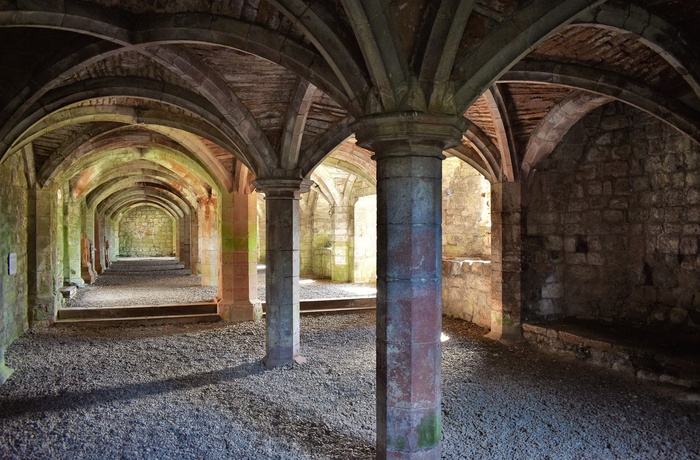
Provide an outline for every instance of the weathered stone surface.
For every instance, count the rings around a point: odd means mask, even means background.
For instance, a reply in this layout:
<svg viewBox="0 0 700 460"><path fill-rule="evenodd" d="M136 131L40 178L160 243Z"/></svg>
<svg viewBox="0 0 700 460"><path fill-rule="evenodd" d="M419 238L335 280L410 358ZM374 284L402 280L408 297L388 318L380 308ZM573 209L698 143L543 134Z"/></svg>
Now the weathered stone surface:
<svg viewBox="0 0 700 460"><path fill-rule="evenodd" d="M175 220L163 211L153 206L141 206L125 214L119 224L119 255L125 257L148 257L171 256L175 255L174 244L174 228Z"/></svg>
<svg viewBox="0 0 700 460"><path fill-rule="evenodd" d="M693 310L691 296L698 295L700 272L696 262L700 250L695 229L697 217L694 211L695 187L700 171L696 163L688 163L686 158L700 156L700 147L681 141L684 137L665 125L633 109L611 103L589 115L591 123L587 124L585 119L575 126L547 160L539 166L534 178L539 195L531 200L527 214L527 234L533 238L527 246L525 258L533 262L523 276L527 281L524 292L526 317L579 316L610 318L657 326L698 328L688 321L687 309ZM556 165L565 160L576 166L573 176L562 175ZM553 259L550 253L559 239L563 241L564 258ZM594 153L576 157L571 144L583 139L583 152ZM645 146L655 145L655 154L651 156ZM599 125L591 121L601 116ZM553 224L561 221L566 222L563 226Z"/></svg>

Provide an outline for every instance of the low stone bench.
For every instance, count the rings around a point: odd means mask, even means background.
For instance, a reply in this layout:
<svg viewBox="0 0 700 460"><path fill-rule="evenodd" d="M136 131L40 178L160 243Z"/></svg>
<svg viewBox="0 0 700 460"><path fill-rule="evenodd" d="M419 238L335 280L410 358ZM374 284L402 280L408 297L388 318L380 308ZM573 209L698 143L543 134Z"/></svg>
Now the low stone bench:
<svg viewBox="0 0 700 460"><path fill-rule="evenodd" d="M603 324L586 320L569 320L543 323L523 323L523 336L528 342L545 350L572 357L634 376L641 380L648 380L671 384L700 391L700 336L647 331L622 325Z"/></svg>

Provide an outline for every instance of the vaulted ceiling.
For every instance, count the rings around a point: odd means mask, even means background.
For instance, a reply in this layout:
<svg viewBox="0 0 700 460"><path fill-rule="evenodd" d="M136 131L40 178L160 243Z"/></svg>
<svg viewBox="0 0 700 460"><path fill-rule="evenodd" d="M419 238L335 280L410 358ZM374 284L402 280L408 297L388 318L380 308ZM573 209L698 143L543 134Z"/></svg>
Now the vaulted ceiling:
<svg viewBox="0 0 700 460"><path fill-rule="evenodd" d="M468 125L461 145L449 151L472 165L492 181L525 179L577 120L600 105L616 99L653 114L700 143L700 3L692 0L572 1L519 0L477 1L443 0L71 0L39 1L7 0L0 3L0 150L2 157L19 152L32 156L38 184L45 186L68 180L89 192L136 185L185 197L186 193L175 190L180 179L196 197L211 189L246 189L253 178L305 177L336 148L340 156L353 152L371 165L370 154L351 143L352 125L357 120L380 113L417 112L465 115ZM116 167L133 181L116 182ZM368 167L356 166L365 175Z"/></svg>

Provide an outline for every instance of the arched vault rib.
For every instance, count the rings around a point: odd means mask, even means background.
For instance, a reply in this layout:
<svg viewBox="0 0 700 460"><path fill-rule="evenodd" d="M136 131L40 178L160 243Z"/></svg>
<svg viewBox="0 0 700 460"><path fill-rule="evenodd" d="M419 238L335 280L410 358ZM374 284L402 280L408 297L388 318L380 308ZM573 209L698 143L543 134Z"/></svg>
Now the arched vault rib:
<svg viewBox="0 0 700 460"><path fill-rule="evenodd" d="M497 147L490 138L479 126L467 119L466 118L467 128L464 135L475 148L477 152L482 158L484 164L488 166L489 171L495 180L500 180L502 176L502 171L499 162L501 154ZM460 153L465 154L459 146L455 149Z"/></svg>
<svg viewBox="0 0 700 460"><path fill-rule="evenodd" d="M430 32L426 37L422 52L414 58L419 61L418 77L420 86L425 94L430 94L428 104L429 110L454 112L454 107L445 107L452 104L444 97L449 94L451 73L462 36L466 27L467 21L475 6L476 1L452 0L441 0L435 14L435 18L430 27Z"/></svg>
<svg viewBox="0 0 700 460"><path fill-rule="evenodd" d="M68 166L87 154L127 142L134 147L153 147L162 146L171 150L180 152L202 162L208 168L207 173L214 179L218 186L222 186L229 190L232 182L230 175L204 144L192 135L188 135L183 131L165 127L155 126L149 126L141 132L135 131L133 125L121 125L115 128L110 124L107 129L87 129L87 135L78 136L75 141L71 142L55 153L38 174L42 187L50 180L64 161ZM144 128L142 124L139 128Z"/></svg>
<svg viewBox="0 0 700 460"><path fill-rule="evenodd" d="M446 152L460 159L468 164L484 176L490 183L494 183L498 181L498 175L494 173L491 167L484 159L483 155L477 151L464 145L462 145L446 150Z"/></svg>
<svg viewBox="0 0 700 460"><path fill-rule="evenodd" d="M316 168L313 175L314 181L318 186L322 194L330 204L332 207L342 205L344 204L343 196L337 188L333 177L322 164L320 167Z"/></svg>
<svg viewBox="0 0 700 460"><path fill-rule="evenodd" d="M105 197L105 191L123 179L133 179L146 178L162 180L166 184L178 184L179 178L166 169L157 165L147 162L132 162L110 170L108 173L100 177L98 182L91 184L85 191L86 200L88 207L92 207Z"/></svg>
<svg viewBox="0 0 700 460"><path fill-rule="evenodd" d="M352 111L354 102L349 99L334 71L319 53L294 41L281 33L257 25L231 18L193 13L185 16L179 15L167 15L147 16L136 18L132 38L133 44L154 45L180 43L199 43L223 46L252 54L282 66L312 83L334 98L341 107Z"/></svg>
<svg viewBox="0 0 700 460"><path fill-rule="evenodd" d="M207 138L209 132L219 133L214 138L220 137L224 139L221 146L242 145L244 141L235 129L222 120L223 116L216 111L205 98L186 89L146 79L128 77L130 78L111 78L95 79L60 88L47 94L47 100L42 100L23 122L13 128L6 139L0 142L0 147L12 145L11 152L43 132L35 127L42 119L51 120L50 114L64 108L68 110L59 112L59 116L65 119L64 123L71 123L72 116L69 111L77 109L68 106L92 99L99 99L107 97L131 97L164 102L169 105L183 109L199 117L201 121L186 116L186 123L178 123L177 128L190 131ZM163 113L134 110L136 115L137 122L151 124L167 124L156 118ZM252 160L260 162L260 158L250 158L240 157L245 162ZM231 147L231 152L240 155L239 149ZM46 121L56 127L56 122ZM26 132L31 132L26 137L22 137ZM174 112L172 118L178 118Z"/></svg>
<svg viewBox="0 0 700 460"><path fill-rule="evenodd" d="M121 221L123 215L135 209L142 207L149 206L160 209L173 219L177 221L177 219L182 217L178 215L174 215L172 210L168 208L163 206L160 202L156 201L148 201L144 202L137 202L127 205L123 207L118 211L114 214L114 220Z"/></svg>
<svg viewBox="0 0 700 460"><path fill-rule="evenodd" d="M659 17L649 13L640 6L629 4L623 8L616 4L606 3L576 19L572 24L581 25L590 25L637 35L642 43L655 51L665 60L681 75L700 101L700 61L681 39L681 35L679 31Z"/></svg>
<svg viewBox="0 0 700 460"><path fill-rule="evenodd" d="M207 181L205 172L192 160L164 150L144 150L123 148L114 150L104 150L90 156L88 160L84 160L61 172L55 179L60 183L66 180L84 175L96 175L96 167L102 163L103 167L113 167L123 164L127 164L133 161L143 160L152 162L169 170L179 178L179 182L185 183L198 199L207 200L211 194L216 194ZM114 161L115 157L118 161Z"/></svg>
<svg viewBox="0 0 700 460"><path fill-rule="evenodd" d="M382 107L387 111L394 111L399 109L401 101L409 89L409 73L406 58L401 51L400 40L394 26L394 22L387 12L387 3L373 0L342 0L343 6L361 50ZM372 107L366 107L366 111L373 111Z"/></svg>
<svg viewBox="0 0 700 460"><path fill-rule="evenodd" d="M139 203L157 203L173 217L177 216L177 212L173 204L156 191L145 191L134 191L127 195L115 197L114 201L112 202L102 210L101 214L112 219L122 210L127 207Z"/></svg>
<svg viewBox="0 0 700 460"><path fill-rule="evenodd" d="M548 157L560 142L572 126L593 110L611 101L611 97L579 91L572 94L553 107L540 122L532 134L525 149L521 168L523 180L526 181L539 162Z"/></svg>
<svg viewBox="0 0 700 460"><path fill-rule="evenodd" d="M518 173L518 161L517 152L513 140L512 128L508 111L503 97L497 84L493 84L484 94L484 98L494 121L496 135L500 148L502 167L502 172L505 179L512 182L516 180Z"/></svg>
<svg viewBox="0 0 700 460"><path fill-rule="evenodd" d="M192 140L192 146L183 133L195 135L215 143L232 152L238 150L220 132L204 121L174 112L151 110L146 114L134 107L117 105L97 105L99 106L71 107L50 115L36 125L35 132L26 135L17 145L22 147L40 136L71 124L92 123L113 123L121 126L116 128L113 125L103 130L99 127L93 130L89 130L56 153L44 167L41 176L44 183L50 179L54 171L67 156L83 144L108 133L113 129L133 129L133 127L124 125L137 125L141 128L161 133L183 144L192 152L200 151L199 146L204 147L202 143ZM209 154L202 160L210 166L215 177L226 183L227 172L214 156ZM68 110L69 115L62 114ZM201 152L208 152L204 148Z"/></svg>
<svg viewBox="0 0 700 460"><path fill-rule="evenodd" d="M28 109L33 105L50 90L63 83L67 77L101 60L123 52L123 48L114 48L118 45L103 40L86 46L55 62L39 63L43 68L27 79L26 85L13 92L7 92L13 97L6 102L2 112L4 117L0 119L0 126L12 126L21 120Z"/></svg>
<svg viewBox="0 0 700 460"><path fill-rule="evenodd" d="M299 167L301 143L308 114L316 92L316 88L308 82L302 79L298 79L296 87L290 101L285 119L280 147L279 149L280 165L283 170L290 171Z"/></svg>
<svg viewBox="0 0 700 460"><path fill-rule="evenodd" d="M89 16L81 13L86 11L84 7L68 7L72 0L65 0L54 6L51 2L41 5L35 3L19 11L5 4L0 12L0 27L44 27L91 35L123 47L194 42L224 46L259 56L284 67L311 82L335 99L343 107L351 111L355 102L350 100L335 72L321 54L291 39L282 33L237 19L203 13L144 15L115 15L113 11L91 8Z"/></svg>
<svg viewBox="0 0 700 460"><path fill-rule="evenodd" d="M606 0L571 0L553 3L549 0L535 0L528 3L486 37L474 51L466 56L457 64L454 74L459 82L455 95L455 106L462 113L511 66L531 51L543 40L557 29L573 21L578 16Z"/></svg>
<svg viewBox="0 0 700 460"><path fill-rule="evenodd" d="M300 157L299 166L303 177L307 177L323 160L328 155L344 141L354 133L351 127L355 120L351 116L342 120L315 140L312 145L306 148Z"/></svg>
<svg viewBox="0 0 700 460"><path fill-rule="evenodd" d="M95 198L95 209L99 209L101 204L109 201L111 197L123 196L131 191L137 190L144 187L143 183L166 185L154 179L147 181L133 178L126 180L121 180L114 183L109 187L101 192L100 196ZM149 186L149 190L162 196L173 208L177 208L182 216L191 214L192 205L175 190L167 188L158 188Z"/></svg>
<svg viewBox="0 0 700 460"><path fill-rule="evenodd" d="M653 89L632 81L620 75L580 66L549 61L526 61L519 63L503 75L499 81L504 82L526 82L547 83L581 89L598 94L611 97L643 110L665 122L691 137L695 142L700 143L700 114L687 106Z"/></svg>
<svg viewBox="0 0 700 460"><path fill-rule="evenodd" d="M166 188L186 202L192 208L197 206L198 200L203 197L185 185L180 183L176 180L172 180L165 176L160 174L151 175L140 173L119 177L109 181L107 186L100 191L101 195L93 194L89 203L96 204L97 197L104 199L103 194L108 190L110 194L117 192L134 185L143 182L153 183Z"/></svg>
<svg viewBox="0 0 700 460"><path fill-rule="evenodd" d="M347 95L349 103L348 110L356 114L360 113L363 98L369 88L365 75L349 51L347 44L343 42L333 29L331 24L319 17L314 10L301 0L269 0L276 7L299 27L324 58L335 74Z"/></svg>
<svg viewBox="0 0 700 460"><path fill-rule="evenodd" d="M182 46L161 46L155 53L144 49L139 51L178 75L193 86L198 87L200 91L213 106L226 118L230 125L234 127L243 142L238 146L243 154L250 164L260 164L261 168L255 171L259 176L268 175L276 165L276 157L274 149L258 122L248 109L220 76L206 65L193 53ZM252 160L258 157L258 161Z"/></svg>
<svg viewBox="0 0 700 460"><path fill-rule="evenodd" d="M79 168L86 169L90 167L102 165L112 168L116 165L123 164L127 161L125 157L121 157L115 160L107 157L110 152L123 151L128 151L143 158L153 157L152 162L158 164L165 162L169 165L176 164L183 164L181 168L171 168L171 172L182 178L190 181L192 186L201 190L201 194L206 194L210 186L208 173L187 156L177 149L178 145L167 145L148 139L142 139L137 142L130 142L127 147L122 140L111 138L97 140L91 143L84 144L74 155L74 161L66 161L63 177L72 177L83 173ZM188 168L185 172L182 168ZM207 184L206 188L201 184Z"/></svg>

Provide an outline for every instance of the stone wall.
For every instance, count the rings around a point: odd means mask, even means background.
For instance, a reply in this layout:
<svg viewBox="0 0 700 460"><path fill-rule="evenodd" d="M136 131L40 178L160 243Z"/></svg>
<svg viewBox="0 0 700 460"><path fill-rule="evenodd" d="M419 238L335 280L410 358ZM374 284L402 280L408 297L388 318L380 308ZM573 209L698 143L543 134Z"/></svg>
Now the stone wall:
<svg viewBox="0 0 700 460"><path fill-rule="evenodd" d="M376 241L377 237L376 228L376 220L377 216L376 207L376 194L373 194L359 198L354 207L354 231L353 282L368 282L372 283L376 282Z"/></svg>
<svg viewBox="0 0 700 460"><path fill-rule="evenodd" d="M486 327L490 327L490 288L491 266L489 262L491 225L490 216L490 184L482 175L458 158L448 158L443 163L443 260L442 267L443 285L442 289L443 313L449 316L460 318Z"/></svg>
<svg viewBox="0 0 700 460"><path fill-rule="evenodd" d="M313 225L315 205L319 195L314 191L302 195L300 205L300 273L306 275L313 274L313 242L314 238Z"/></svg>
<svg viewBox="0 0 700 460"><path fill-rule="evenodd" d="M174 255L174 219L163 211L152 206L142 206L126 212L119 223L119 255L123 257L147 257L170 256Z"/></svg>
<svg viewBox="0 0 700 460"><path fill-rule="evenodd" d="M655 326L700 328L700 259L697 254L700 231L700 148L689 139L663 123L633 108L616 104L609 104L590 114L574 126L550 157L539 167L529 191L524 248L524 317L531 319L571 316L603 320L618 320Z"/></svg>
<svg viewBox="0 0 700 460"><path fill-rule="evenodd" d="M311 270L308 274L323 278L331 278L332 273L331 268L332 225L331 218L331 208L329 203L319 194L313 214L312 233L313 234L311 257L312 257Z"/></svg>
<svg viewBox="0 0 700 460"><path fill-rule="evenodd" d="M461 160L453 157L443 161L443 225L443 258L462 257L475 257L489 259L490 255L490 184L479 172Z"/></svg>
<svg viewBox="0 0 700 460"><path fill-rule="evenodd" d="M25 331L28 327L28 278L27 267L28 263L27 252L27 218L29 195L26 179L24 162L20 154L14 154L5 160L0 167L0 329L0 367L2 367L1 357L3 350ZM8 258L9 254L16 254L16 274L8 274Z"/></svg>
<svg viewBox="0 0 700 460"><path fill-rule="evenodd" d="M459 318L489 328L491 323L491 308L490 304L491 296L491 265L489 261L470 259L443 259L442 263L443 283L443 315Z"/></svg>
<svg viewBox="0 0 700 460"><path fill-rule="evenodd" d="M266 233L267 229L266 222L266 207L264 195L263 193L256 193L257 197L257 219L258 237L257 241L258 257L258 262L261 264L265 264L266 256Z"/></svg>

